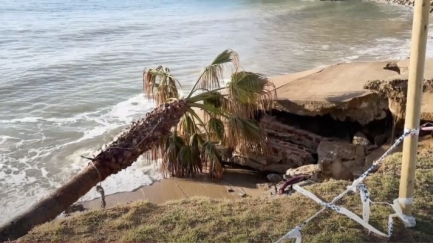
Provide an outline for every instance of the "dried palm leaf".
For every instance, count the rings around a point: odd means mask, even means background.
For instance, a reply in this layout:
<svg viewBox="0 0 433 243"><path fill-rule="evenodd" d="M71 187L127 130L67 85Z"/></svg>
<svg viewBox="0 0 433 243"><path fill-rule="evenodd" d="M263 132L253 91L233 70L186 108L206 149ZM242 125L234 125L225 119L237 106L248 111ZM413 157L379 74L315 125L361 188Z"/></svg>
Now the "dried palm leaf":
<svg viewBox="0 0 433 243"><path fill-rule="evenodd" d="M181 86L178 80L175 79L170 73L169 69L162 66L160 66L155 69L145 69L143 73L143 88L145 93L147 97L154 100L157 105L164 103L172 99L179 99L179 94L178 90Z"/></svg>
<svg viewBox="0 0 433 243"><path fill-rule="evenodd" d="M225 66L230 65L232 73L237 71L239 67L239 57L237 53L232 50L228 49L218 55L209 66L205 67L200 77L196 82L187 98L191 97L194 92L197 91L197 88L205 89L209 90L213 89L217 89L221 87L220 83L223 79L224 74Z"/></svg>

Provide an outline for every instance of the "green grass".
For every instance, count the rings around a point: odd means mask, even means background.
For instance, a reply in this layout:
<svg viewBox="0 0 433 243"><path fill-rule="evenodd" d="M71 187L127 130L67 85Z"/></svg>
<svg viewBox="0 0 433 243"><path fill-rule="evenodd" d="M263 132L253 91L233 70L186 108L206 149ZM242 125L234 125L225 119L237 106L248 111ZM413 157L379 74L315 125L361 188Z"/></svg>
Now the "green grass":
<svg viewBox="0 0 433 243"><path fill-rule="evenodd" d="M316 212L320 207L309 199L297 193L290 197L261 199L248 198L237 201L229 201L198 198L172 202L161 205L157 205L145 202L137 202L103 211L98 210L54 221L37 227L19 241L26 242L42 241L73 242L97 242L106 241L129 242L274 242L288 231ZM344 216L328 210L308 224L303 231L303 242L431 242L433 238L433 222L431 218L433 211L432 185L433 177L433 154L427 150L419 152L414 211L418 224L413 228L405 228L400 221L396 220L394 233L390 239L379 237L373 233L369 234L362 226ZM398 190L401 162L401 152L388 157L379 171L367 178L366 183L374 201L391 202L398 197ZM344 190L350 183L346 181L331 181L306 187L324 200L329 201ZM388 215L392 213L391 207L383 205L372 205L371 224L383 232L387 230ZM359 195L347 195L340 203L360 216L361 206Z"/></svg>

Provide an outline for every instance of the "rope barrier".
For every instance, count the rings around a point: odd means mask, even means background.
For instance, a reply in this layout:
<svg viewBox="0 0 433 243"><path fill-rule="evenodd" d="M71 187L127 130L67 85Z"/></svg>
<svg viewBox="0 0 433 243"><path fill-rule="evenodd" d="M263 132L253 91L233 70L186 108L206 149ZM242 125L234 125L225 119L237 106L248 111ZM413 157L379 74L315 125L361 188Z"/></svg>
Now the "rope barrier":
<svg viewBox="0 0 433 243"><path fill-rule="evenodd" d="M329 203L324 202L317 197L317 196L298 185L293 186L293 189L310 198L323 207L322 209L299 225L294 228L276 242L278 243L285 239L289 239L294 238L296 243L302 243L302 237L301 230L312 220L325 210L330 209L347 216L360 224L371 232L373 232L381 236L389 238L392 234L393 228L393 218L397 217L401 219L406 227L413 227L416 223L415 218L403 214L400 207L400 202L406 204L410 204L413 202L413 198L400 198L393 201L393 204L385 203L375 203L370 200L370 195L365 185L361 184L364 180L396 147L408 136L415 136L419 134L419 129L405 129L404 133L395 142L380 158L357 179L353 181L352 185L348 186L346 190L337 196ZM388 226L388 230L387 234L381 232L369 224L368 224L370 213L370 204L387 204L391 206L396 213L389 215ZM343 207L334 204L350 192L360 193L363 211L362 215L362 219L354 213ZM428 131L433 130L431 127L424 127L426 124L420 127L420 130L426 130Z"/></svg>

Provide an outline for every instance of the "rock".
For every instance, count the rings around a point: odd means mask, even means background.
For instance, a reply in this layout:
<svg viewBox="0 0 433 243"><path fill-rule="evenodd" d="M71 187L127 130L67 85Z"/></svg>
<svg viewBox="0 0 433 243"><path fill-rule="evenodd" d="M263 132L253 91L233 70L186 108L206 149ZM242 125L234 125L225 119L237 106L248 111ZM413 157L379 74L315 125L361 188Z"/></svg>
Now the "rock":
<svg viewBox="0 0 433 243"><path fill-rule="evenodd" d="M283 176L278 174L268 174L266 177L269 181L276 184L277 183L278 183L283 180Z"/></svg>
<svg viewBox="0 0 433 243"><path fill-rule="evenodd" d="M366 149L366 153L367 155L371 153L373 151L379 147L375 144L373 144L365 147Z"/></svg>
<svg viewBox="0 0 433 243"><path fill-rule="evenodd" d="M396 62L390 62L386 64L384 68L384 69L394 71L398 73L399 75L400 73L400 69Z"/></svg>
<svg viewBox="0 0 433 243"><path fill-rule="evenodd" d="M379 135L374 138L374 142L376 146L377 145L379 147L383 145L387 142L388 136L385 134L381 134L383 135Z"/></svg>
<svg viewBox="0 0 433 243"><path fill-rule="evenodd" d="M268 171L272 172L281 173L281 174L285 173L287 169L292 168L298 166L289 158L281 159L276 161L277 156L274 156L274 154L271 154L266 157L261 156L253 154L248 154L244 156L240 154L235 153L232 159L233 162L240 165L247 166L260 171ZM308 154L309 158L307 161L311 163L315 161L312 155Z"/></svg>
<svg viewBox="0 0 433 243"><path fill-rule="evenodd" d="M355 160L347 161L343 161L339 158L331 160L324 160L320 163L321 169L319 175L321 179L326 179L347 180L353 180L360 172L362 173L363 166L363 162Z"/></svg>
<svg viewBox="0 0 433 243"><path fill-rule="evenodd" d="M246 196L248 195L244 192L240 192L238 195L242 198L248 197Z"/></svg>
<svg viewBox="0 0 433 243"><path fill-rule="evenodd" d="M343 161L352 160L363 160L365 157L365 150L364 146L358 145L354 145L346 142L334 141L322 141L319 146L317 151L318 155L318 160L319 164L322 160L342 159Z"/></svg>
<svg viewBox="0 0 433 243"><path fill-rule="evenodd" d="M367 146L371 144L367 137L363 134L361 132L357 132L354 136L352 140L352 144L354 145L358 145Z"/></svg>
<svg viewBox="0 0 433 243"><path fill-rule="evenodd" d="M366 170L378 159L389 149L389 146L385 145L382 145L371 152L370 154L366 156L363 170L365 171ZM377 167L371 172L375 172L380 167ZM393 151L390 153L392 154L398 151L397 149Z"/></svg>
<svg viewBox="0 0 433 243"><path fill-rule="evenodd" d="M274 188L272 183L260 183L256 185L258 186L257 187L262 190L266 191Z"/></svg>
<svg viewBox="0 0 433 243"><path fill-rule="evenodd" d="M233 149L228 148L220 145L217 145L215 146L218 151L220 154L221 155L221 159L224 161L230 161L231 157L232 159L233 153Z"/></svg>
<svg viewBox="0 0 433 243"><path fill-rule="evenodd" d="M363 170L365 158L365 147L361 145L354 145L349 143L343 142L337 142L323 141L319 146L318 151L319 161L318 165L320 168L319 177L323 179L329 179L331 178L339 180L352 180Z"/></svg>
<svg viewBox="0 0 433 243"><path fill-rule="evenodd" d="M267 179L271 182L276 184L277 183L281 182L283 180L283 176L278 174L268 174L267 177Z"/></svg>
<svg viewBox="0 0 433 243"><path fill-rule="evenodd" d="M289 164L297 166L305 165L306 164L310 164L314 162L314 159L311 152L306 151L302 145L298 145L282 140L278 138L268 138L268 142L267 144L275 155L279 155L281 158L280 163L285 164Z"/></svg>
<svg viewBox="0 0 433 243"><path fill-rule="evenodd" d="M311 154L316 152L319 144L322 140L326 140L327 139L316 134L278 121L276 117L269 115L265 115L260 121L260 127L265 131L270 143L272 143L274 140L287 142L289 144L277 144L274 146L270 144L273 149L281 150L282 148L288 155L294 148L293 152L299 153L299 149L303 152L307 152ZM290 147L283 147L288 146Z"/></svg>
<svg viewBox="0 0 433 243"><path fill-rule="evenodd" d="M83 205L84 204L77 203L75 204L73 204L63 212L67 215L68 215L75 212L80 212L85 211L85 209Z"/></svg>
<svg viewBox="0 0 433 243"><path fill-rule="evenodd" d="M297 168L288 169L286 172L286 175L292 177L294 177L302 175L312 175L315 173L319 172L321 169L319 165L317 164L309 164L311 165L307 165L301 166Z"/></svg>
<svg viewBox="0 0 433 243"><path fill-rule="evenodd" d="M264 166L262 166L261 169L263 171L270 171L278 173L283 174L285 173L287 169L292 168L297 166L296 164L290 163L274 163Z"/></svg>
<svg viewBox="0 0 433 243"><path fill-rule="evenodd" d="M228 193L233 193L234 191L234 190L230 188L228 189L227 190Z"/></svg>

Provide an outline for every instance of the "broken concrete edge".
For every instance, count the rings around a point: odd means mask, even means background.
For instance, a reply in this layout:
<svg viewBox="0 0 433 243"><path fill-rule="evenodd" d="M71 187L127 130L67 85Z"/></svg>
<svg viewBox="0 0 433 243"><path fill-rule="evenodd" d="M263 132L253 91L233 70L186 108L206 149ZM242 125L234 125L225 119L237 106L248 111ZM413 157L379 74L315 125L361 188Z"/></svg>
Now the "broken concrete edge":
<svg viewBox="0 0 433 243"><path fill-rule="evenodd" d="M364 86L364 88L370 90L375 93L384 98L388 98L388 107L394 118L396 123L402 123L405 117L405 113L406 107L407 97L408 79L396 78L392 78L387 80L376 80L368 81ZM433 79L425 79L423 82L423 103L421 106L421 120L428 121L433 121L433 104L430 104L433 99Z"/></svg>
<svg viewBox="0 0 433 243"><path fill-rule="evenodd" d="M386 80L372 80L368 81L364 86L364 88L380 95L387 98L393 98L394 96L398 97L402 96L406 96L408 84L408 79L400 78L391 78ZM423 82L423 92L433 92L433 79L425 79Z"/></svg>
<svg viewBox="0 0 433 243"><path fill-rule="evenodd" d="M342 65L342 64L333 65L328 67L309 70L280 78L278 89L285 86L285 99L278 97L274 101L276 110L298 115L311 117L329 115L336 120L344 121L348 120L355 121L362 125L386 118L390 111L394 114L404 112L405 98L407 86L407 61L401 61L394 63L381 61L381 62ZM270 155L262 156L247 154L236 154L231 158L232 162L252 168L259 171L275 172L283 174L287 174L287 169L304 167L314 163L309 156L304 156L304 152L312 154L316 148L296 148L291 145L304 146L304 144L296 144L285 135L292 136L300 131L306 132L301 129L286 131L270 131L264 130L268 137L273 136L271 142L276 149ZM336 159L332 160L327 159L320 166L328 166L329 170L337 169L338 173L328 173L327 177L336 177L342 179L350 179L361 172L363 167L362 162L358 161ZM433 79L425 79L424 92L433 92ZM308 94L298 95L299 90L316 89ZM345 70L349 71L349 77L340 73ZM334 94L342 94L347 91L347 95L333 97ZM356 84L352 87L346 80L351 80ZM298 100L291 100L292 95L297 95ZM319 92L324 93L319 97L313 96ZM427 77L432 77L433 73L426 73ZM351 167L356 167L356 171L351 171ZM314 89L312 84L316 84L319 86ZM340 84L349 86L340 88ZM433 111L429 117L433 119ZM368 75L362 76L367 71ZM431 60L429 65L433 65ZM327 86L331 90L326 90ZM337 175L343 173L343 176Z"/></svg>
<svg viewBox="0 0 433 243"><path fill-rule="evenodd" d="M274 101L275 109L303 116L321 116L331 114L335 119L344 120L349 119L357 121L361 124L366 124L385 117L385 111L390 110L397 118L405 108L408 78L409 72L409 60L386 60L371 62L359 62L329 65L325 67L308 70L301 72L274 77L270 79L275 83L277 96ZM433 73L432 69L433 59L427 59L425 72L424 93L433 93ZM433 108L425 110L426 106L423 106L422 117L427 120L433 117ZM395 109L388 109L388 103Z"/></svg>
<svg viewBox="0 0 433 243"><path fill-rule="evenodd" d="M396 73L400 75L400 71L406 72L407 61L392 62L388 61L379 61L375 62L365 62L343 63L335 64L320 68L311 69L306 71L269 78L275 83L277 97L274 100L274 104L277 110L283 111L303 116L321 116L329 114L342 121L348 119L357 121L361 124L366 124L375 120L384 118L385 114L384 110L387 110L387 98L363 87L365 83L372 79L383 79L395 76ZM357 115L361 109L363 110L362 115Z"/></svg>
<svg viewBox="0 0 433 243"><path fill-rule="evenodd" d="M379 95L374 93L369 93L359 97L353 98L346 102L326 102L298 101L294 102L289 100L275 100L275 109L278 110L302 116L319 116L330 115L337 120L344 121L348 119L359 122L361 125L365 125L373 121L383 119L386 117L386 111L388 108L387 100Z"/></svg>

